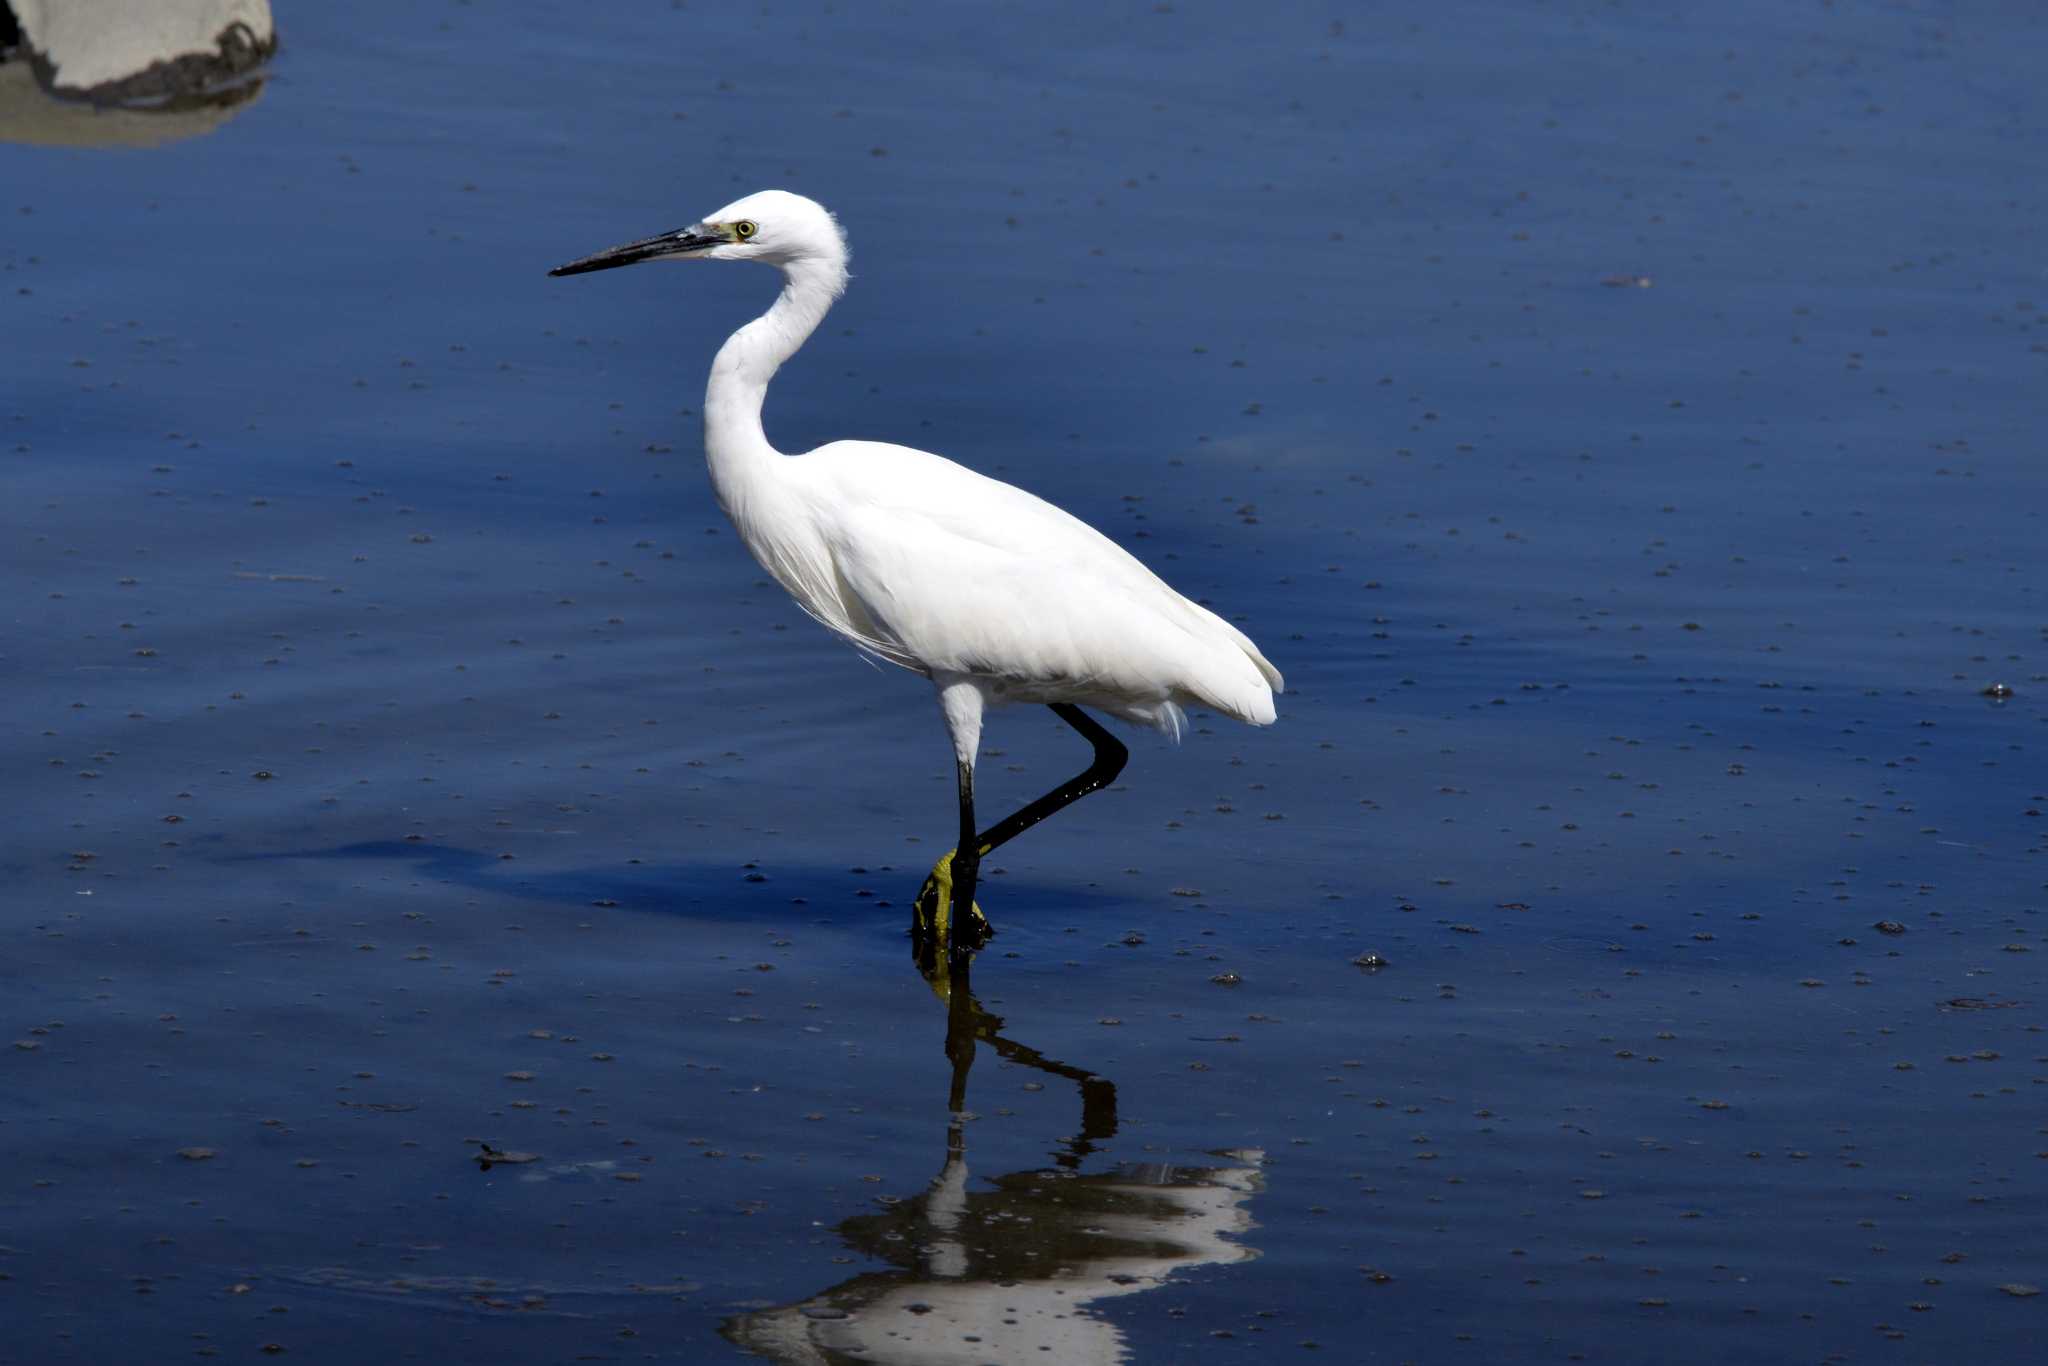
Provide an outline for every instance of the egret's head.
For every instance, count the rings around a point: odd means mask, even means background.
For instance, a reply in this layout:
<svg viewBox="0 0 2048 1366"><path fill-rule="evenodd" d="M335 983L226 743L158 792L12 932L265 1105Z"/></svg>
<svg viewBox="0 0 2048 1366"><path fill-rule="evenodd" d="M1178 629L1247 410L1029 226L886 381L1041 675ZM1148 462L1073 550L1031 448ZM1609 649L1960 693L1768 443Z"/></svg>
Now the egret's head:
<svg viewBox="0 0 2048 1366"><path fill-rule="evenodd" d="M611 248L550 270L550 276L562 276L608 269L656 259L758 260L788 270L807 265L823 267L843 280L847 249L843 233L834 217L814 200L783 190L768 190L749 195L684 228Z"/></svg>

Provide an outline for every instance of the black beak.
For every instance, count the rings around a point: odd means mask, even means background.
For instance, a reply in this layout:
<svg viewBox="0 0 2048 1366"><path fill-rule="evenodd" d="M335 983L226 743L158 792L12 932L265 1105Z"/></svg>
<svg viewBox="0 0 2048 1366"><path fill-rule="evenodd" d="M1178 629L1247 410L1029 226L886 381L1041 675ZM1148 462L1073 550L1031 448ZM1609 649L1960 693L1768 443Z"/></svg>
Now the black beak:
<svg viewBox="0 0 2048 1366"><path fill-rule="evenodd" d="M698 225L614 247L552 269L548 273L552 278L615 268L669 256L688 254L728 243L729 239L721 235L704 232Z"/></svg>

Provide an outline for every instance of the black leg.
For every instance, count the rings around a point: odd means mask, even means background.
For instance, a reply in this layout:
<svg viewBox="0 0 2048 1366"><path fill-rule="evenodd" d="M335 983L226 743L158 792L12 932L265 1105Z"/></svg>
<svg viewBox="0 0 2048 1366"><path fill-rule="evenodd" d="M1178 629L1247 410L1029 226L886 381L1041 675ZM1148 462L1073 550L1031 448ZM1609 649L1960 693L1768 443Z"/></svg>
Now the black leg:
<svg viewBox="0 0 2048 1366"><path fill-rule="evenodd" d="M975 835L972 769L964 763L958 766L960 840L949 861L944 859L919 894L912 919L913 954L928 977L936 970L934 935L945 939L949 964L956 972L993 934L973 902L981 858L1064 807L1114 781L1129 759L1126 747L1078 706L1057 702L1049 708L1093 744L1094 758L1086 770L980 833ZM950 908L942 924L937 910L942 904Z"/></svg>
<svg viewBox="0 0 2048 1366"><path fill-rule="evenodd" d="M956 972L964 970L966 959L986 941L986 934L972 918L979 863L982 847L976 836L976 822L973 799L973 769L965 762L957 764L960 835L951 862L952 904L960 912L953 918L948 946L948 955Z"/></svg>
<svg viewBox="0 0 2048 1366"><path fill-rule="evenodd" d="M985 855L1073 802L1112 783L1127 763L1128 751L1122 743L1078 707L1067 703L1049 704L1051 710L1091 742L1096 753L1088 769L994 825L974 841L978 855ZM959 857L956 853L955 864L957 870Z"/></svg>

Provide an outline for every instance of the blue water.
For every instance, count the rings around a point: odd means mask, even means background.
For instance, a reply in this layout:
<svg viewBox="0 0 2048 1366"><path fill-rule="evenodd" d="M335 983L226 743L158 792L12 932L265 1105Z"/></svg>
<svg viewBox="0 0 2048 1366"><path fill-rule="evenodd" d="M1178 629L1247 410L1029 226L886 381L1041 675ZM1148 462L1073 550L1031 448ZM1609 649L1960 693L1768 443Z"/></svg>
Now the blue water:
<svg viewBox="0 0 2048 1366"><path fill-rule="evenodd" d="M858 1337L872 1360L1230 1361L1260 1347L1347 1361L2031 1360L2044 1349L2048 956L2048 603L2043 600L2048 18L2029 5L1203 5L285 6L261 92L211 133L144 150L29 147L0 135L0 458L8 499L0 990L11 1004L0 1068L0 1361L245 1360L722 1360L765 1323ZM1000 932L974 968L983 1039L964 1078L903 936L911 894L952 835L952 766L924 683L866 665L787 604L724 526L700 468L696 410L710 354L773 294L766 271L667 267L549 281L546 268L776 184L815 196L847 225L857 278L768 402L784 450L860 435L931 448L1069 506L1250 631L1288 676L1280 726L1257 732L1203 715L1181 748L1139 735L1123 780L1003 849L980 898ZM980 798L992 814L1080 768L1081 744L1040 708L992 718ZM1057 1322L999 1300L1086 1282L1102 1296ZM947 1319L964 1286L1021 1320L1008 1338Z"/></svg>

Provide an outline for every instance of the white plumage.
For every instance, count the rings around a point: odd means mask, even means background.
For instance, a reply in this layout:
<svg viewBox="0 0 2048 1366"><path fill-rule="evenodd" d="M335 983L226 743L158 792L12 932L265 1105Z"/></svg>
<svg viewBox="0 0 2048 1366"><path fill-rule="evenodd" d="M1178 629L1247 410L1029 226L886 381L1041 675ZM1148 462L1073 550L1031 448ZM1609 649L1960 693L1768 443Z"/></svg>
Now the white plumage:
<svg viewBox="0 0 2048 1366"><path fill-rule="evenodd" d="M921 451L872 443L840 441L788 461L781 478L803 515L766 524L755 516L735 516L744 540L808 611L873 654L933 677L972 679L986 703L1068 701L1179 734L1179 704L1204 705L1255 725L1271 723L1280 676L1241 632L1169 588L1145 566L1085 523L1029 493ZM774 566L793 560L815 568L784 578Z"/></svg>
<svg viewBox="0 0 2048 1366"><path fill-rule="evenodd" d="M715 493L749 550L809 614L871 655L927 675L938 688L960 770L964 821L971 822L971 781L984 710L1013 701L1082 705L1180 736L1184 706L1196 704L1259 726L1272 723L1283 678L1243 633L1169 587L1142 563L1085 523L1034 495L929 453L879 442L838 441L797 457L779 454L766 439L760 415L768 381L813 331L846 285L847 247L837 221L813 200L779 190L742 198L690 227L601 252L553 271L567 275L667 257L759 260L782 270L785 287L767 313L733 333L713 361L704 408L707 463ZM962 835L969 864L987 851Z"/></svg>

